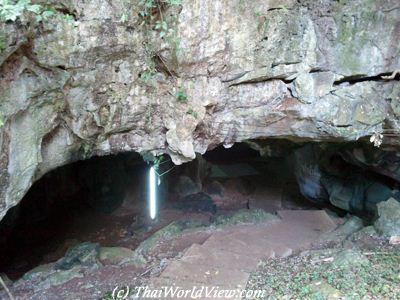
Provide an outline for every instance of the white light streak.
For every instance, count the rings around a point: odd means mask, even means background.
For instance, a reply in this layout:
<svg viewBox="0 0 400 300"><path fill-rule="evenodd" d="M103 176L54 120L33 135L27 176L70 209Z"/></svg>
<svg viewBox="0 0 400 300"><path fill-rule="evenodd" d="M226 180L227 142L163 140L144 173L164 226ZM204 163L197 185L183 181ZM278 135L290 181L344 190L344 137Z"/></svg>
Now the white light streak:
<svg viewBox="0 0 400 300"><path fill-rule="evenodd" d="M157 205L157 182L156 178L157 176L154 167L150 167L149 178L149 207L150 215L151 219L155 219L156 215Z"/></svg>

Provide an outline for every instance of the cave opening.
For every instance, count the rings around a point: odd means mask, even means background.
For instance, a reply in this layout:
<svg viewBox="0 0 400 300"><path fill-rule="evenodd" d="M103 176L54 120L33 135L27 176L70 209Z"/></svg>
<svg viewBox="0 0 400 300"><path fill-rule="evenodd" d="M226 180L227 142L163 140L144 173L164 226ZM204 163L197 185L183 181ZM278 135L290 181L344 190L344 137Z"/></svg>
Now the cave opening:
<svg viewBox="0 0 400 300"><path fill-rule="evenodd" d="M179 166L174 166L170 158L166 156L157 163L159 176L158 189L158 208L156 220L152 220L149 215L148 204L148 174L150 166L140 154L133 153L96 157L64 166L50 172L37 181L18 205L10 210L0 224L0 273L4 273L13 281L36 266L56 261L65 255L67 249L86 241L97 243L103 246L117 246L133 249L158 230L174 221L191 222L195 221L208 225L216 216L228 215L241 210L260 209L273 214L280 210L328 209L343 217L348 211L368 216L371 212L370 205L397 193L396 180L383 171L379 172L356 162L355 158L360 157L357 147L341 149L324 145L295 143L284 140L261 140L235 144L231 147L219 146L190 162ZM323 158L316 164L316 158ZM360 188L353 188L357 183Z"/></svg>

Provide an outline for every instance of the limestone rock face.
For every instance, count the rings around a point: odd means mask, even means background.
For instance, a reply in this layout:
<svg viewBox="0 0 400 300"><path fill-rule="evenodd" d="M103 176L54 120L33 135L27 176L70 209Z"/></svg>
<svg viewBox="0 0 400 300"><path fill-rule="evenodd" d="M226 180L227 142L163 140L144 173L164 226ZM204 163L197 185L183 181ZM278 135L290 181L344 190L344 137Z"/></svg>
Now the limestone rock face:
<svg viewBox="0 0 400 300"><path fill-rule="evenodd" d="M171 24L177 36L173 42L160 39L160 33L144 25L139 13L140 1L65 0L49 1L57 12L51 19L42 23L30 22L25 15L15 22L0 23L1 50L0 56L0 218L22 198L34 181L50 170L67 163L97 155L131 151L150 151L155 155L167 152L176 164L184 163L220 144L228 145L245 140L272 137L295 140L352 141L386 129L398 130L400 123L400 92L398 80L380 80L380 75L387 75L400 68L400 11L395 0L322 1L264 0L245 1L239 0L183 0L179 9L166 7L164 13L177 19ZM386 137L383 145L399 146L398 139ZM184 91L183 102L176 96L178 91ZM155 66L149 80L147 75L151 65ZM65 17L65 11L74 16L73 20Z"/></svg>
<svg viewBox="0 0 400 300"><path fill-rule="evenodd" d="M386 236L400 236L400 202L395 199L391 198L388 201L382 202L378 204L378 213L379 217L377 221L376 221L374 225L378 232Z"/></svg>

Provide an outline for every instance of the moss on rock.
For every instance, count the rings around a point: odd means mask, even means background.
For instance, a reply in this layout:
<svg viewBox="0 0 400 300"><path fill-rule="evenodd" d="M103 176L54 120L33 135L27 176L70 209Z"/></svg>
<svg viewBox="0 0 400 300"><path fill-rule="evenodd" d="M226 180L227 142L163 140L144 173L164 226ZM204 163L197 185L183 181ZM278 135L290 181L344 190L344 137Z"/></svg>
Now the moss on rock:
<svg viewBox="0 0 400 300"><path fill-rule="evenodd" d="M222 227L231 225L246 224L255 224L269 221L278 220L278 217L266 212L261 209L255 208L253 209L242 209L238 211L231 214L226 215L222 215L216 216L212 223L214 225L217 227Z"/></svg>

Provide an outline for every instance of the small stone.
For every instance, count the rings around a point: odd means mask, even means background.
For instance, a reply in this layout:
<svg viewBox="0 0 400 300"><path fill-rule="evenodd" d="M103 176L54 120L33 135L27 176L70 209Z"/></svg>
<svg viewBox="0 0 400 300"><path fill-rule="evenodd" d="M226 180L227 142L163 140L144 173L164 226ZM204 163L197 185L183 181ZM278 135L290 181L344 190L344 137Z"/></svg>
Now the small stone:
<svg viewBox="0 0 400 300"><path fill-rule="evenodd" d="M315 297L315 299L323 298L324 299L342 299L342 294L340 291L333 287L331 285L324 281L315 281L308 286L309 288L312 292Z"/></svg>
<svg viewBox="0 0 400 300"><path fill-rule="evenodd" d="M391 236L389 240L389 244L394 245L400 245L400 236Z"/></svg>

